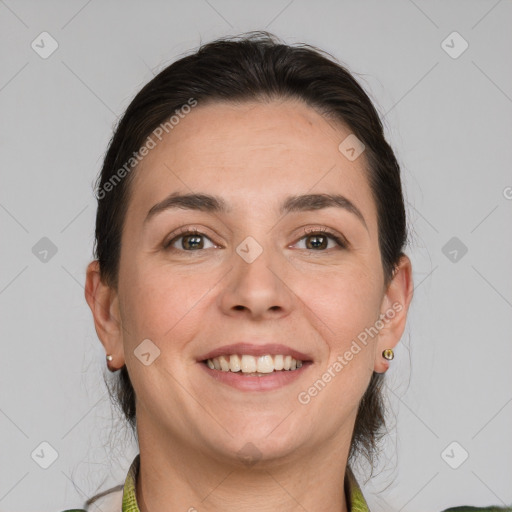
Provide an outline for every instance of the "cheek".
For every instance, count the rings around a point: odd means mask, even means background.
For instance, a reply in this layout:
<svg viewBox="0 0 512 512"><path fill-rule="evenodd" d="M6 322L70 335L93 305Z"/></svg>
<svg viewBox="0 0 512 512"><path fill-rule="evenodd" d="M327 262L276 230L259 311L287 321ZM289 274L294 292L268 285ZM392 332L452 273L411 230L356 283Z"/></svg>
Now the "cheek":
<svg viewBox="0 0 512 512"><path fill-rule="evenodd" d="M380 283L374 273L359 265L347 265L341 269L332 269L328 272L315 275L314 279L297 276L299 286L295 290L317 319L316 323L324 324L322 331L325 335L324 339L328 342L331 350L337 349L344 350L344 346L368 326L373 325L378 317L381 299Z"/></svg>
<svg viewBox="0 0 512 512"><path fill-rule="evenodd" d="M179 268L163 265L151 265L139 262L130 266L130 271L125 273L124 278L122 320L127 332L138 340L149 338L161 349L165 347L167 351L176 350L193 337L195 332L200 327L200 317L204 313L202 304L208 303L207 292L213 289L218 278L212 273L196 272L192 273L188 270L180 272Z"/></svg>
<svg viewBox="0 0 512 512"><path fill-rule="evenodd" d="M311 314L309 321L320 334L326 351L324 360L309 382L309 387L303 390L299 400L315 401L314 407L325 408L331 411L340 411L328 420L332 428L339 428L339 421L344 421L347 415L355 412L360 399L368 385L373 371L376 336L369 333L379 317L380 298L380 283L372 273L366 272L363 268L354 266L315 280L315 286L304 287L300 293Z"/></svg>

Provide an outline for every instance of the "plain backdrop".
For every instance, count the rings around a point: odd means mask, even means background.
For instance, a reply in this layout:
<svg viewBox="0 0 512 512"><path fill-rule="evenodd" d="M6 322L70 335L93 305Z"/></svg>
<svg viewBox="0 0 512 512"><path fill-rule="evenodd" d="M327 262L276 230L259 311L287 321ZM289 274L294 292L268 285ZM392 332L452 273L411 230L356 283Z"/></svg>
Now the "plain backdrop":
<svg viewBox="0 0 512 512"><path fill-rule="evenodd" d="M92 187L116 121L136 93L154 74L183 54L212 39L258 29L269 30L289 43L306 42L330 52L355 74L380 111L389 140L401 163L411 235L407 252L413 261L415 292L407 326L388 375L389 432L376 476L367 483L363 466L357 473L372 511L432 512L454 505L512 504L512 269L512 58L512 2L508 0L412 1L277 0L103 1L1 1L0 6L1 65L0 70L0 228L1 232L0 321L0 511L55 511L82 505L86 497L123 481L137 447L112 410L103 380L105 353L96 335L83 290L86 265L91 260L96 202Z"/></svg>

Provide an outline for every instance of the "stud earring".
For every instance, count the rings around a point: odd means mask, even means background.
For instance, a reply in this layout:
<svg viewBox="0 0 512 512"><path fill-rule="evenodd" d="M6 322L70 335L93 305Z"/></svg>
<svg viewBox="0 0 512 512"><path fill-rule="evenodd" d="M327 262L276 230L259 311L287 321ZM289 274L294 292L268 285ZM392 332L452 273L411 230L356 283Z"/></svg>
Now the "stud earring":
<svg viewBox="0 0 512 512"><path fill-rule="evenodd" d="M106 356L106 358L108 361L112 361L113 360L113 356L109 354L109 355Z"/></svg>
<svg viewBox="0 0 512 512"><path fill-rule="evenodd" d="M385 359L389 361L393 359L394 357L394 353L392 349L385 349L382 353L382 355Z"/></svg>

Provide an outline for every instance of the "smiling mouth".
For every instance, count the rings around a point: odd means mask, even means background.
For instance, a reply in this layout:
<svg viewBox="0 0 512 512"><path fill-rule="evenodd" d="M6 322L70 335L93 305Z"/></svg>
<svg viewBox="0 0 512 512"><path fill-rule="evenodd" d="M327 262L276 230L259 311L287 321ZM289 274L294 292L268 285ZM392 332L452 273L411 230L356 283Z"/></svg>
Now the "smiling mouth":
<svg viewBox="0 0 512 512"><path fill-rule="evenodd" d="M241 355L235 354L229 354L207 359L202 362L211 369L226 372L239 373L245 376L254 376L263 377L277 372L286 371L295 371L311 361L306 361L298 360L289 355L269 355L256 356L245 354Z"/></svg>

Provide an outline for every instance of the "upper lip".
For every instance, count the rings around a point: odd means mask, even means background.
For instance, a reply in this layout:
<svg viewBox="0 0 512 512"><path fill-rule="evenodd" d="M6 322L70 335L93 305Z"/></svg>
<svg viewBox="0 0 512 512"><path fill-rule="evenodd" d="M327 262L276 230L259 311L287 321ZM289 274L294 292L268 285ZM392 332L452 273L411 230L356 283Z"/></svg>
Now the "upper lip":
<svg viewBox="0 0 512 512"><path fill-rule="evenodd" d="M224 355L232 355L230 354L258 356L269 355L291 355L294 359L302 361L311 361L312 357L311 356L289 347L282 344L273 343L263 344L253 344L245 342L241 342L233 344L225 345L218 347L199 357L198 362Z"/></svg>

